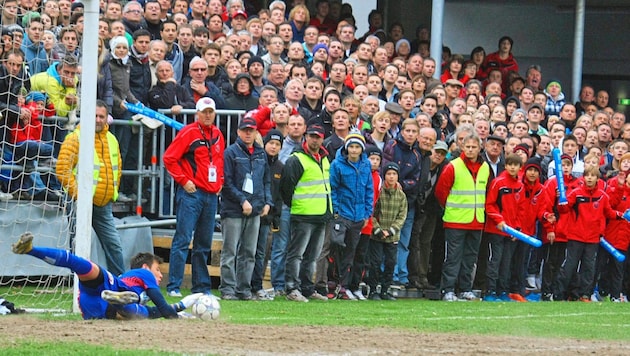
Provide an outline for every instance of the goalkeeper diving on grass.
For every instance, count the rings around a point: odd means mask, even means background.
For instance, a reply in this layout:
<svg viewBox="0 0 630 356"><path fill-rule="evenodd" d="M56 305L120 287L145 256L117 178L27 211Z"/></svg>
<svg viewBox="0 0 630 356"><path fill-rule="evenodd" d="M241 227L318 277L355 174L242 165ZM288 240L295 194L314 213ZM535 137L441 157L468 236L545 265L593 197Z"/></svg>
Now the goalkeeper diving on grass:
<svg viewBox="0 0 630 356"><path fill-rule="evenodd" d="M131 258L131 269L119 276L115 276L110 272L94 263L64 250L44 247L34 247L32 243L33 235L26 231L12 247L13 253L31 255L51 265L68 268L78 275L79 283L79 305L84 319L122 319L167 318L178 318L178 313L191 306L204 293L198 293L187 296L177 303L169 304L161 293L159 286L162 276L159 265L163 262L160 257L149 253L140 253ZM155 306L146 306L147 301L152 301Z"/></svg>

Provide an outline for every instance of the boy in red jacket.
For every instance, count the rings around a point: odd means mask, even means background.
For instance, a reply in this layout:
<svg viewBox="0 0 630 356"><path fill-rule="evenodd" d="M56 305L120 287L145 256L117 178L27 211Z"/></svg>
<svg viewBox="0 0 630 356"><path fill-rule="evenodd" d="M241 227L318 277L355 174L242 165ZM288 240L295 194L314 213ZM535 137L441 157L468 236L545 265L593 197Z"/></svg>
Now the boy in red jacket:
<svg viewBox="0 0 630 356"><path fill-rule="evenodd" d="M558 191L557 180L554 178L548 180L545 184L544 189L545 201L544 214L549 220L549 214L553 214L556 220L553 224L547 226L543 225L544 229L542 236L543 238L543 244L542 251L544 258L543 272L541 290L543 302L552 300L553 292L552 287L565 256L568 229L574 221L573 212L566 213L560 216L558 210ZM578 187L580 181L572 175L573 164L573 160L569 155L563 154L561 157L562 173L567 194Z"/></svg>
<svg viewBox="0 0 630 356"><path fill-rule="evenodd" d="M621 298L622 284L624 276L624 263L618 261L600 246L598 252L596 263L596 271L595 276L600 278L594 281L593 287L597 284L600 297L610 296L610 301L615 302L620 302ZM630 208L630 175L627 174L630 169L630 153L625 153L620 161L622 169L617 176L608 180L606 191L610 198L611 207L618 211L625 211ZM607 224L604 236L608 242L620 252L625 255L630 244L630 224L624 220L609 220Z"/></svg>
<svg viewBox="0 0 630 356"><path fill-rule="evenodd" d="M491 252L486 271L487 283L487 291L483 301L511 301L507 293L509 288L511 260L516 247L516 239L512 238L502 231L505 225L520 229L525 200L523 192L523 184L518 178L518 174L522 166L522 159L514 153L505 157L505 170L496 178L492 182L487 194L485 209L488 220L485 225L484 232L489 235L489 244Z"/></svg>
<svg viewBox="0 0 630 356"><path fill-rule="evenodd" d="M562 215L571 211L575 212L575 221L568 230L568 237L566 257L560 269L554 285L554 300L564 300L567 288L576 271L577 265L581 262L579 283L578 288L580 297L579 301L590 302L592 291L592 285L594 278L596 260L600 236L605 232L606 224L606 219L615 220L622 219L622 213L615 211L611 207L608 195L603 190L598 188L598 182L600 175L599 170L594 167L589 167L584 173L584 184L567 194L568 203L557 207Z"/></svg>

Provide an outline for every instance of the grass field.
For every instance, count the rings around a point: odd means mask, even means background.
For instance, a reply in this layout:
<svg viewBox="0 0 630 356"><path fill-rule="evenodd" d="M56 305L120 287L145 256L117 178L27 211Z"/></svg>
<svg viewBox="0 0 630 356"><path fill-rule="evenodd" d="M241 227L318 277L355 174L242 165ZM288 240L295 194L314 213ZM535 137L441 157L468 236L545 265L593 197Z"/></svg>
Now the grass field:
<svg viewBox="0 0 630 356"><path fill-rule="evenodd" d="M630 303L609 303L553 302L527 303L447 302L410 299L400 299L394 302L354 301L333 300L326 302L295 303L279 297L274 301L257 302L222 301L221 322L250 325L335 326L361 326L369 328L388 327L410 331L425 332L477 334L500 336L514 335L532 337L630 341ZM32 304L33 299L28 294L28 288L17 294L0 287L0 294L21 307L42 307L50 296L39 294L36 305ZM79 315L55 316L43 314L42 318L80 320ZM71 294L64 294L62 304L69 308L71 304ZM166 299L175 302L175 297Z"/></svg>

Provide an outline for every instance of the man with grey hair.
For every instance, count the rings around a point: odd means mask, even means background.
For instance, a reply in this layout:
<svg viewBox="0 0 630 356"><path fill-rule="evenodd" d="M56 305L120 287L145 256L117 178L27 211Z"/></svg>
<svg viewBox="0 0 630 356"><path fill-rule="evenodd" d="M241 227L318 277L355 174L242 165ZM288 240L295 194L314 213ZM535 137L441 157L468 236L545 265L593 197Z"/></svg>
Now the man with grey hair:
<svg viewBox="0 0 630 356"><path fill-rule="evenodd" d="M286 103L290 105L293 109L297 110L299 106L300 102L304 96L304 85L301 80L297 79L293 79L288 81L284 88L283 92Z"/></svg>

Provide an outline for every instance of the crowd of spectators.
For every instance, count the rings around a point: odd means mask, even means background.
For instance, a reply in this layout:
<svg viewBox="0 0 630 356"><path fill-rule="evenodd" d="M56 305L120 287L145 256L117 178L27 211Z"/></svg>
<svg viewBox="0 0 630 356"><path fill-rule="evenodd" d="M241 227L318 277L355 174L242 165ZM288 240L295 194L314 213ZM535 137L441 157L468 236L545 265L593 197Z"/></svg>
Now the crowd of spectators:
<svg viewBox="0 0 630 356"><path fill-rule="evenodd" d="M386 287L443 290L446 300L479 298L474 289L496 300L525 300L528 291L542 289L544 299L597 299L602 294L619 301L630 288L621 266L575 231L583 216L556 204L555 169L550 150L560 148L569 170L562 173L572 186L570 205L587 194L610 197L611 208L621 212L627 208L630 123L609 105L609 93L586 84L575 105L564 95L562 83L539 65L520 68L513 52L518 46L509 35L499 38L496 51L472 45L470 55L454 54L444 46L442 58L430 58L429 28L419 24L412 39L396 21L385 30L383 14L375 9L368 16L369 30L359 37L350 5L336 1L318 0L310 10L302 1L272 1L267 8L257 9L246 0L187 0L100 1L99 56L82 54L83 4L66 0L3 0L1 19L0 110L2 114L3 163L18 165L6 174L1 199L42 194L45 199L59 199L64 192L48 166L54 166L63 137L72 130L80 97L80 61L89 58L98 61L98 98L106 104L112 119L130 119L127 103L141 103L153 109L170 109L179 120L181 110L199 108L199 100L212 98L212 110L230 109L248 111L241 122L219 127L225 142L239 145L226 148L225 182L222 211L231 248L222 259L222 270L230 275L220 289L227 299L270 298L258 282L265 255L259 240L272 229L271 266L273 292L297 301L338 297L344 299L394 299ZM322 188L332 204L317 215L317 225L291 207L296 193L277 186L287 173L280 165L290 162L291 187L300 190L300 161L293 152L312 157L326 174ZM520 243L498 247L507 237L493 225L504 226L502 201L506 194L521 194L528 195L522 204L531 204L541 215L528 219L520 216L508 222L546 242L540 250ZM120 144L122 169L132 169L138 165L138 133L123 125L110 128ZM614 220L618 216L608 210L597 220L616 222L592 233L604 235L622 252L628 250L627 223ZM475 200L470 212L465 195L471 188L474 192L507 189L487 207ZM123 176L118 201L131 201L136 190L134 180ZM242 212L243 194L261 194L252 181L264 181L264 195ZM363 278L371 286L380 285L386 289L363 296ZM496 189L493 180L510 181L508 175L521 184ZM168 293L179 294L179 281L171 281ZM566 250L571 257L570 271L562 262ZM51 115L61 119L48 124L40 119ZM319 242L312 245L303 239L311 234ZM240 162L249 156L251 167L246 170ZM591 178L601 175L602 180L593 187ZM369 190L360 202L354 194ZM285 284L285 265L292 279ZM315 281L299 271L314 273ZM294 233L300 234L301 242L295 243Z"/></svg>

